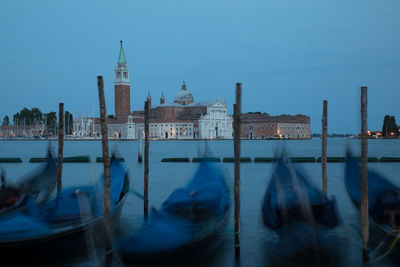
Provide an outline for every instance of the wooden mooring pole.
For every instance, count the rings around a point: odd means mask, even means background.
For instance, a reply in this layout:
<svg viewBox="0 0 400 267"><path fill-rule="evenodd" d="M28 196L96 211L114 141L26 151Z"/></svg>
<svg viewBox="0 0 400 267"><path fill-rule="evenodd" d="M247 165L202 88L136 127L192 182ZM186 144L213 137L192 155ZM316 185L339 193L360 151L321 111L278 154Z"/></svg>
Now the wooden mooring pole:
<svg viewBox="0 0 400 267"><path fill-rule="evenodd" d="M58 159L57 178L57 193L60 193L62 189L62 174L63 154L63 150L64 130L64 105L63 103L59 103L59 127L58 150Z"/></svg>
<svg viewBox="0 0 400 267"><path fill-rule="evenodd" d="M322 137L321 158L321 162L322 176L323 192L326 196L327 192L327 100L323 100L323 106L322 127Z"/></svg>
<svg viewBox="0 0 400 267"><path fill-rule="evenodd" d="M361 203L361 220L362 228L363 250L363 260L364 262L368 261L369 257L368 242L369 244L369 232L368 209L368 138L368 130L367 117L368 119L367 110L367 87L363 86L361 89L361 169L360 176L361 196L362 194Z"/></svg>
<svg viewBox="0 0 400 267"><path fill-rule="evenodd" d="M149 102L145 100L145 112L144 121L145 139L145 143L144 158L145 156L144 163L144 216L146 220L148 216L148 189L149 169Z"/></svg>
<svg viewBox="0 0 400 267"><path fill-rule="evenodd" d="M235 259L238 261L240 258L240 167L241 147L240 140L241 118L241 83L236 83L236 104L234 104L234 164L234 210L234 217L235 223L234 221L235 231Z"/></svg>
<svg viewBox="0 0 400 267"><path fill-rule="evenodd" d="M141 163L142 161L142 150L143 152L142 145L142 133L141 130L138 134L138 162Z"/></svg>
<svg viewBox="0 0 400 267"><path fill-rule="evenodd" d="M106 259L110 258L112 254L111 236L110 229L111 224L110 217L110 162L108 142L107 121L106 104L105 106L104 88L103 79L102 75L97 77L100 109L101 128L102 140L102 152L104 168L104 222L105 244L105 251Z"/></svg>

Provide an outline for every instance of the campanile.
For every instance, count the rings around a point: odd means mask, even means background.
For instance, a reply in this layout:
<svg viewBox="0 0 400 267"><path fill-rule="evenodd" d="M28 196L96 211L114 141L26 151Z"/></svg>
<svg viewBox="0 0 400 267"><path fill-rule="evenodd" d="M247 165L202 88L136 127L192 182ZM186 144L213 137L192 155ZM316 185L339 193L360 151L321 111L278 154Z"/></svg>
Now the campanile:
<svg viewBox="0 0 400 267"><path fill-rule="evenodd" d="M129 72L129 68L127 68L122 42L121 39L121 44L118 62L117 68L115 68L115 79L114 83L115 87L115 117L128 116L130 113L131 108L130 105L130 87Z"/></svg>

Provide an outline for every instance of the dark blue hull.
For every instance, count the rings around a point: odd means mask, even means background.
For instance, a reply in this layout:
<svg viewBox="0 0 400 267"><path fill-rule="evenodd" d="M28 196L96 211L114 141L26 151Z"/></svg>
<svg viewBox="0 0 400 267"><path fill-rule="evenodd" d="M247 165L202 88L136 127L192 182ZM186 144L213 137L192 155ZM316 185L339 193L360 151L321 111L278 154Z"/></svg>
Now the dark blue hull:
<svg viewBox="0 0 400 267"><path fill-rule="evenodd" d="M104 241L103 190L104 190L102 177L94 186L83 186L64 189L55 198L39 208L29 198L26 204L26 211L22 212L15 212L7 216L1 217L0 224L0 257L5 257L9 258L22 253L37 255L45 255L63 253L70 251L84 251L85 246L91 250L95 246L102 246ZM129 189L129 178L126 174L124 169L116 161L111 167L111 211L112 221L118 220L121 210ZM99 240L102 242L95 242Z"/></svg>
<svg viewBox="0 0 400 267"><path fill-rule="evenodd" d="M53 192L57 182L57 165L49 150L47 154L46 162L42 167L32 174L26 176L20 179L19 184L12 187L11 191L18 195L18 201L12 205L5 205L3 202L7 200L7 190L11 190L9 188L5 188L0 190L0 220L1 216L9 214L13 212L17 212L25 209L26 197L30 196L34 200L37 205L41 205L47 201L50 197Z"/></svg>
<svg viewBox="0 0 400 267"><path fill-rule="evenodd" d="M267 241L267 243L272 252L271 255L278 264L290 264L302 262L306 264L335 261L339 256L346 243L338 231L339 221L336 210L336 204L335 200L330 200L321 192L310 184L307 177L299 170L295 168L288 158L283 155L278 161L264 197L262 211L264 223L272 232L275 237Z"/></svg>
<svg viewBox="0 0 400 267"><path fill-rule="evenodd" d="M190 251L194 248L198 248L201 244L211 238L223 228L229 216L230 204L229 192L225 183L225 179L223 173L211 163L203 162L194 176L186 187L176 189L162 205L161 209L157 211L153 209L150 215L148 223L136 234L123 240L118 243L119 254L126 260L131 261L135 261L152 260L162 258L171 258L175 255Z"/></svg>
<svg viewBox="0 0 400 267"><path fill-rule="evenodd" d="M394 211L400 214L400 189L376 172L372 170L368 170L368 180L369 224L369 238L373 249L382 244L380 251L376 251L375 255L378 257L384 253L388 252L391 258L398 263L400 262L400 245L397 241L400 237L399 231L400 227L400 222L399 217L396 217L398 221L394 220L395 225L397 222L397 227L392 225L388 217L387 211ZM360 165L357 159L351 156L350 152L348 150L345 169L345 183L346 189L350 198L356 207L360 210L361 202L360 175Z"/></svg>

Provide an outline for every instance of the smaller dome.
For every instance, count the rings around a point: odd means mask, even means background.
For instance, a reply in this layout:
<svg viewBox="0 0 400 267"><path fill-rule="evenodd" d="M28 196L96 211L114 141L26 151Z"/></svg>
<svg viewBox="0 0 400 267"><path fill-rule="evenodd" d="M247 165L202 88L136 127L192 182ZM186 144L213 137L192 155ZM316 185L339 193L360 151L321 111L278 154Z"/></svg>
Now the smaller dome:
<svg viewBox="0 0 400 267"><path fill-rule="evenodd" d="M187 90L186 85L184 80L182 86L182 87L175 95L174 99L174 103L183 104L181 105L186 105L194 102L194 99L192 94Z"/></svg>

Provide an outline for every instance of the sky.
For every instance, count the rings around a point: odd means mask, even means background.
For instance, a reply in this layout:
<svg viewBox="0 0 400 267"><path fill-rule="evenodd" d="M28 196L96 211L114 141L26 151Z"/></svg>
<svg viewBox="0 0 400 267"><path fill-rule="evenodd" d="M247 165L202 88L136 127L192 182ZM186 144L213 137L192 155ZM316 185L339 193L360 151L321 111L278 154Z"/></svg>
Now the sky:
<svg viewBox="0 0 400 267"><path fill-rule="evenodd" d="M1 0L0 5L0 122L7 114L10 118L24 107L39 107L43 112L58 111L58 103L63 101L65 108L76 116L83 114L90 116L99 114L97 75L104 77L107 114L114 114L114 73L119 53L120 39L123 43L131 78L131 110L141 109L149 91L153 102L157 104L163 91L167 102L172 102L184 79L196 101L226 100L231 114L235 98L235 84L241 81L243 89L242 112L266 112L271 115L290 114L303 114L311 116L311 133L320 133L323 100L328 100L328 133L358 133L360 129L360 86L368 86L368 127L373 130L380 130L386 114L394 115L400 123L400 110L398 106L400 90L400 1L396 0L278 0L201 0L115 0L111 1L97 0L46 0Z"/></svg>

